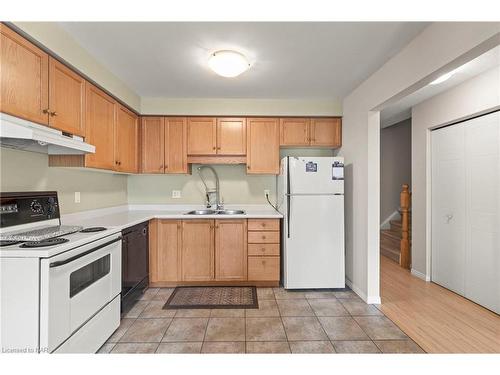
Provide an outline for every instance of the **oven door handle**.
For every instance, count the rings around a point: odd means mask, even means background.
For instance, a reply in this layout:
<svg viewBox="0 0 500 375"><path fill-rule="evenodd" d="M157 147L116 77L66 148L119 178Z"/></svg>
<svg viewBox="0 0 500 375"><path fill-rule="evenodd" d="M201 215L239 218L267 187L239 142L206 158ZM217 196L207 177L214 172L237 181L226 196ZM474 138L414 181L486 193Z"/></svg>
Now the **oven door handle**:
<svg viewBox="0 0 500 375"><path fill-rule="evenodd" d="M64 260L53 262L49 264L49 267L52 268L58 267L69 263L75 260L94 252L100 249L118 241L122 240L122 236L115 238L115 239L100 245L96 247L77 255L66 259Z"/></svg>

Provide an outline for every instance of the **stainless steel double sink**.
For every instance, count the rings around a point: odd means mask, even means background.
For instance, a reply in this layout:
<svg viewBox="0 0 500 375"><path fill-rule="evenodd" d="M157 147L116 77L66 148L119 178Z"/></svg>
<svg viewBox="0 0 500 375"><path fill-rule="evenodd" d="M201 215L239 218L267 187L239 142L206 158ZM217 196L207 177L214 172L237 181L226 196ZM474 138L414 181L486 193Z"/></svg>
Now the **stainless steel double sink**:
<svg viewBox="0 0 500 375"><path fill-rule="evenodd" d="M186 215L201 215L199 216L206 215L240 215L245 214L245 210L233 210L229 209L225 210L220 210L205 209L201 210L193 210L186 213Z"/></svg>

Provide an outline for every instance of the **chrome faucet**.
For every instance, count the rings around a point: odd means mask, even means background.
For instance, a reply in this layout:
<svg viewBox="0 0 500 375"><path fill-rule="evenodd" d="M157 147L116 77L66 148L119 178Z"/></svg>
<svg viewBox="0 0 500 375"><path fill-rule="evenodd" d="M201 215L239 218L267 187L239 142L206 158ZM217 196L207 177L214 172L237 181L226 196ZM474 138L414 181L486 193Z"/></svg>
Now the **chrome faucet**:
<svg viewBox="0 0 500 375"><path fill-rule="evenodd" d="M222 198L221 200L220 191L219 178L217 173L213 167L208 165L204 165L197 168L198 173L205 187L206 203L206 208L211 208L213 204L212 201L211 196L215 196L215 202L216 210L224 210L224 204ZM206 183L202 173L203 169L207 169L211 170L215 178L216 184L215 189L209 189Z"/></svg>

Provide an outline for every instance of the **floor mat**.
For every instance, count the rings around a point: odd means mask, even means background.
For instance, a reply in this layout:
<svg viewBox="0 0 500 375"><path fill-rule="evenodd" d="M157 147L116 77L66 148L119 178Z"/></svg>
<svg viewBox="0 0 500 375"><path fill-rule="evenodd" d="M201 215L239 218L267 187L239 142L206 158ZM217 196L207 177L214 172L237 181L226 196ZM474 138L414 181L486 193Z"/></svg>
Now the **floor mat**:
<svg viewBox="0 0 500 375"><path fill-rule="evenodd" d="M189 286L184 287L176 287L174 291L162 309L224 309L228 308L235 309L239 308L244 309L258 308L258 304L256 287L252 286L236 287L214 286L207 287Z"/></svg>

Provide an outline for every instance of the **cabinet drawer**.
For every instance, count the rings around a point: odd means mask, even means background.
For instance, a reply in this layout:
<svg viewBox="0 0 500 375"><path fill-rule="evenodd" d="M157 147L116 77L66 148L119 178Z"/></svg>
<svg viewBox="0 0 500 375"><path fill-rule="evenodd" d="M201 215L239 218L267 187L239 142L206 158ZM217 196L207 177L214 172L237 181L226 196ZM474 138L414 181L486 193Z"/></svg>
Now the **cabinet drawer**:
<svg viewBox="0 0 500 375"><path fill-rule="evenodd" d="M248 243L258 243L256 244L263 243L272 243L276 244L280 242L280 236L279 232L268 232L254 231L256 232L249 231L248 234Z"/></svg>
<svg viewBox="0 0 500 375"><path fill-rule="evenodd" d="M278 244L249 244L248 247L248 255L251 256L265 256L280 255L280 245Z"/></svg>
<svg viewBox="0 0 500 375"><path fill-rule="evenodd" d="M279 231L280 227L280 224L279 219L248 219L248 230L253 231Z"/></svg>
<svg viewBox="0 0 500 375"><path fill-rule="evenodd" d="M279 280L280 272L280 259L278 256L270 257L263 257L250 256L248 259L248 281L264 281Z"/></svg>

